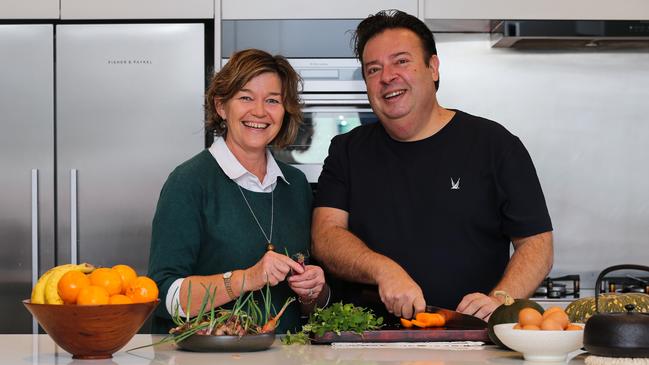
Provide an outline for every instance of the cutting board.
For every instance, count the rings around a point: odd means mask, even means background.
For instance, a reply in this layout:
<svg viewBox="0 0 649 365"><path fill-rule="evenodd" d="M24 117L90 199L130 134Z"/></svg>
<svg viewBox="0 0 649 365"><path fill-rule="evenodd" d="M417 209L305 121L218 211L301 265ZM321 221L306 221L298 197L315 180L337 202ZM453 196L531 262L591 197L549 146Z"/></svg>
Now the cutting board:
<svg viewBox="0 0 649 365"><path fill-rule="evenodd" d="M490 343L486 329L456 329L435 328L431 329L391 329L370 331L366 331L361 335L354 332L341 332L339 336L333 332L327 332L321 336L317 336L313 339L312 343L328 344L334 342L431 342L454 341L480 341Z"/></svg>

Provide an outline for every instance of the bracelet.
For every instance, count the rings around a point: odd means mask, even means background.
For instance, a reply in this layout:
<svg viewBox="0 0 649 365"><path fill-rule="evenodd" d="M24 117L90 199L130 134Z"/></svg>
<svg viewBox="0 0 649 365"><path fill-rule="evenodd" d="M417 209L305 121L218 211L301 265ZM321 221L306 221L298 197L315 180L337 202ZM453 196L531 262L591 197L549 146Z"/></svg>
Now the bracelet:
<svg viewBox="0 0 649 365"><path fill-rule="evenodd" d="M330 286L327 285L327 286L329 290L326 302L325 303L322 307L322 308L326 308L329 304L331 297L331 291L332 291Z"/></svg>
<svg viewBox="0 0 649 365"><path fill-rule="evenodd" d="M316 298L312 298L313 291L311 290L313 289L309 289L308 293L308 297L306 297L310 300L302 300L302 299L299 295L298 297L298 301L299 303L308 305L313 303L317 300L317 296Z"/></svg>
<svg viewBox="0 0 649 365"><path fill-rule="evenodd" d="M328 306L331 298L331 287L327 285L326 285L328 292L327 298L324 305L320 308L324 308ZM311 300L307 301L303 301L301 297L299 297L299 295L297 300L299 303L307 305L312 304L318 299L316 298L312 298Z"/></svg>

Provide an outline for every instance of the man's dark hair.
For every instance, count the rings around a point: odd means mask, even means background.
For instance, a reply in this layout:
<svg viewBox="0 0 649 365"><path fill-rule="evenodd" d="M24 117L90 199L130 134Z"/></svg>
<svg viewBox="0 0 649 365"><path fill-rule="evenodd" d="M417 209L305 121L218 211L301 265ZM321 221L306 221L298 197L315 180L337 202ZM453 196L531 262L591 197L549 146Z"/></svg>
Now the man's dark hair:
<svg viewBox="0 0 649 365"><path fill-rule="evenodd" d="M432 55L437 55L436 45L433 34L427 26L420 20L416 17L401 11L394 9L389 10L384 10L368 17L359 23L353 36L352 41L355 54L360 61L363 69L363 52L366 44L370 39L388 29L406 29L412 31L420 39L424 57L424 61L427 66L430 66L429 61ZM439 79L435 83L436 91L439 87ZM364 70L362 69L364 78Z"/></svg>

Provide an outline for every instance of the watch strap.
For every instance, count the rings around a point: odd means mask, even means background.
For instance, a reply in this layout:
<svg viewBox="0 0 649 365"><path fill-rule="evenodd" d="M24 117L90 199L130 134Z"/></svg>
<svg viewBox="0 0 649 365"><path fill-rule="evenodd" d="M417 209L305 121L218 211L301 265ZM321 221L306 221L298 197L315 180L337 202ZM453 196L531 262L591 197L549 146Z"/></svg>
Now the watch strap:
<svg viewBox="0 0 649 365"><path fill-rule="evenodd" d="M228 272L229 275L223 275L223 279L226 290L227 293L231 300L235 300L237 298L232 289L231 281L232 273Z"/></svg>

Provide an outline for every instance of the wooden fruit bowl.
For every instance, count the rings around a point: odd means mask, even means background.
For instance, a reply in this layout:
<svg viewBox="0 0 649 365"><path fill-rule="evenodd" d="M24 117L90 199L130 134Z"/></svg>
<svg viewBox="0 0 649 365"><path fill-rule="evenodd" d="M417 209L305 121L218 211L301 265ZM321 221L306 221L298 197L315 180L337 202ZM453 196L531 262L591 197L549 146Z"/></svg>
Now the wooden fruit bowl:
<svg viewBox="0 0 649 365"><path fill-rule="evenodd" d="M29 299L22 302L57 345L73 355L74 359L100 359L111 358L113 354L125 346L138 331L155 308L159 304L159 300L146 303L103 305L88 306L70 305L32 304Z"/></svg>

